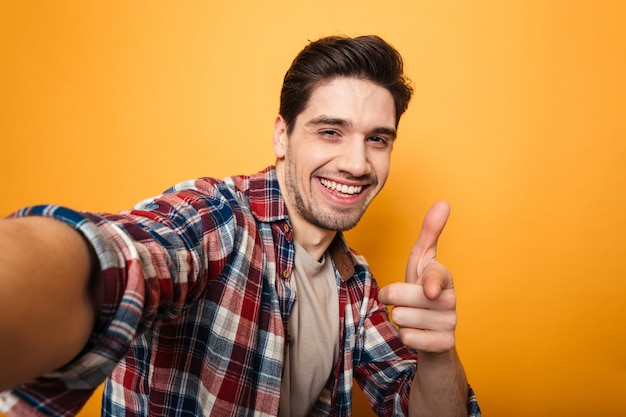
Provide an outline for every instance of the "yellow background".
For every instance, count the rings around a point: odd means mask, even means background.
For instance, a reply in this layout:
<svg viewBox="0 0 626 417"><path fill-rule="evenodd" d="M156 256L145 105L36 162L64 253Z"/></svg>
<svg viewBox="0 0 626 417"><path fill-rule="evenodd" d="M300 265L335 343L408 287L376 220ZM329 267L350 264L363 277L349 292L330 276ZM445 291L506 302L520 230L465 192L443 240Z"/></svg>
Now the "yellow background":
<svg viewBox="0 0 626 417"><path fill-rule="evenodd" d="M459 306L458 347L485 416L619 416L626 410L626 196L626 2L602 0L425 1L371 0L170 2L138 1L4 1L0 4L0 215L30 203L58 203L89 210L118 211L179 181L205 175L220 177L238 173L251 173L273 162L270 142L282 76L295 54L311 39L330 34L379 34L398 48L405 57L407 70L415 85L415 97L401 124L388 185L356 230L349 232L350 244L367 256L381 284L403 279L405 261L428 205L441 198L451 202L453 213L440 245L440 257L455 274ZM81 415L97 416L100 399L93 399ZM354 415L369 415L359 393Z"/></svg>

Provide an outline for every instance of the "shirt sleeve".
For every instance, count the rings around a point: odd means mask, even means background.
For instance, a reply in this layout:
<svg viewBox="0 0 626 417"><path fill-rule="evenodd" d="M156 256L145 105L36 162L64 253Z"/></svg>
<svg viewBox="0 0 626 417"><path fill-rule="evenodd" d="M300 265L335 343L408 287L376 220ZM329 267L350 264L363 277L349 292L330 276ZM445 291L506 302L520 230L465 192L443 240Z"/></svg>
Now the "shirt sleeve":
<svg viewBox="0 0 626 417"><path fill-rule="evenodd" d="M407 348L400 340L397 329L389 320L386 306L378 301L378 288L376 282L372 281L368 297L364 297L367 302L367 313L363 323L362 340L362 347L355 373L355 378L370 401L375 412L380 416L403 416L408 415L409 392L418 364L418 358L417 353ZM467 402L468 417L480 417L481 413L474 392L469 386Z"/></svg>
<svg viewBox="0 0 626 417"><path fill-rule="evenodd" d="M102 383L124 356L133 340L157 321L166 321L174 318L188 305L195 303L206 289L208 281L221 271L234 244L236 221L229 199L216 191L211 181L205 179L181 184L154 198L143 201L132 210L115 214L99 214L76 211L57 206L37 206L26 208L14 213L14 217L33 216L47 216L64 222L83 234L95 252L104 284L104 299L102 311L87 345L79 356L63 368L0 394L0 411L13 415L39 416L44 415L72 415L80 409L96 387Z"/></svg>

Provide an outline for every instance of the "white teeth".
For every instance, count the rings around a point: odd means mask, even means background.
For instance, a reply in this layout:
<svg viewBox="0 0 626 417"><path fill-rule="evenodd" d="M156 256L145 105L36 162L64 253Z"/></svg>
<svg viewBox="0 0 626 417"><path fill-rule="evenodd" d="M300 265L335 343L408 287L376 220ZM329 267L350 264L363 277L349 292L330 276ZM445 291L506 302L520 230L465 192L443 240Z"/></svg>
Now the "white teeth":
<svg viewBox="0 0 626 417"><path fill-rule="evenodd" d="M345 184L337 184L336 182L325 179L320 179L321 184L327 188L344 194L348 194L352 195L357 194L361 192L363 188L362 186L349 186Z"/></svg>

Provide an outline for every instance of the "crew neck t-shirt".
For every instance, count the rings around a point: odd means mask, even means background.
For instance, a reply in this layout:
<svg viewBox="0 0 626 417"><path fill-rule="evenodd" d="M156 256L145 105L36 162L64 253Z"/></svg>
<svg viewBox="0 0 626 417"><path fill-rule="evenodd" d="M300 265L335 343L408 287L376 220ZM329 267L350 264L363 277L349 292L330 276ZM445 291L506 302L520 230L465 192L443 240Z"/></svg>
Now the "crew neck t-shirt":
<svg viewBox="0 0 626 417"><path fill-rule="evenodd" d="M285 360L281 391L279 417L293 417L308 416L318 399L338 359L339 349L339 308L337 282L330 255L326 253L320 262L313 258L296 241L295 246L295 263L290 285L296 294L296 300L288 320L289 339Z"/></svg>

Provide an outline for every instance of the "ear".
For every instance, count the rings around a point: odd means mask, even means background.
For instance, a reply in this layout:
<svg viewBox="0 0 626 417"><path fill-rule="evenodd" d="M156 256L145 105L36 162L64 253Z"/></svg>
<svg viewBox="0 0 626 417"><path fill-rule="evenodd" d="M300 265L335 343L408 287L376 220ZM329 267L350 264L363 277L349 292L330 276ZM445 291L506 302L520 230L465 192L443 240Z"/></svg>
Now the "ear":
<svg viewBox="0 0 626 417"><path fill-rule="evenodd" d="M276 118L275 123L273 138L273 147L275 156L279 159L281 159L285 157L287 146L287 129L286 122L279 114Z"/></svg>

